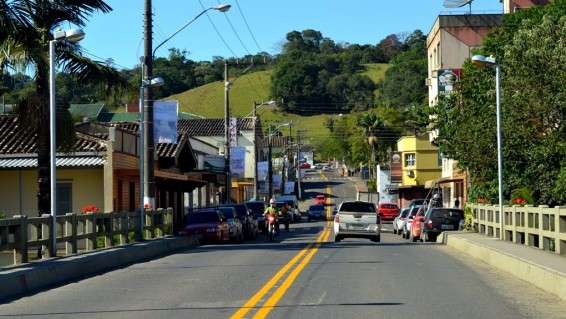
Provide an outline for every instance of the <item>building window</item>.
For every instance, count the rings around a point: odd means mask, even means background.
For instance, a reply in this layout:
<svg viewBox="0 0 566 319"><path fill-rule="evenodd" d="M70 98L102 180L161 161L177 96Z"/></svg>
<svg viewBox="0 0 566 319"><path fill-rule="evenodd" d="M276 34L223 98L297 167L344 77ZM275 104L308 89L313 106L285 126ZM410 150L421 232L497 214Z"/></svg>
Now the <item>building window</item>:
<svg viewBox="0 0 566 319"><path fill-rule="evenodd" d="M63 215L68 213L72 213L72 182L56 182L56 209L57 215Z"/></svg>
<svg viewBox="0 0 566 319"><path fill-rule="evenodd" d="M416 162L416 154L414 153L407 153L403 155L405 156L404 157L405 167L408 167L415 166Z"/></svg>

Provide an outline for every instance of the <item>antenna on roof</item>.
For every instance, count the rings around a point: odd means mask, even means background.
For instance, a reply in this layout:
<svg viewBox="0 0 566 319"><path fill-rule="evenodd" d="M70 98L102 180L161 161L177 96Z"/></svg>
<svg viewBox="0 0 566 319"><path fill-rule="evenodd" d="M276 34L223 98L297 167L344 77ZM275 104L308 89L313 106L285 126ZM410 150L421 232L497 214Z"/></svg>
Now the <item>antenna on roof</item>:
<svg viewBox="0 0 566 319"><path fill-rule="evenodd" d="M445 0L443 4L444 7L449 8L458 8L462 7L466 5L469 5L469 13L470 15L472 11L471 7L472 3L474 0Z"/></svg>

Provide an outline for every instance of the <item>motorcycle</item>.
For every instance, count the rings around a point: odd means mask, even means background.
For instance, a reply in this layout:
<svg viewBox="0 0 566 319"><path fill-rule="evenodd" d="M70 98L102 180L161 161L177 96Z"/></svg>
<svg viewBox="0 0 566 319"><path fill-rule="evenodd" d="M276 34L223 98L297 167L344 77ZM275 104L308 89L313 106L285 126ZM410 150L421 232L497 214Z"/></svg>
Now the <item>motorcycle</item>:
<svg viewBox="0 0 566 319"><path fill-rule="evenodd" d="M276 231L276 221L274 217L272 216L268 216L267 219L267 234L269 241L275 241Z"/></svg>

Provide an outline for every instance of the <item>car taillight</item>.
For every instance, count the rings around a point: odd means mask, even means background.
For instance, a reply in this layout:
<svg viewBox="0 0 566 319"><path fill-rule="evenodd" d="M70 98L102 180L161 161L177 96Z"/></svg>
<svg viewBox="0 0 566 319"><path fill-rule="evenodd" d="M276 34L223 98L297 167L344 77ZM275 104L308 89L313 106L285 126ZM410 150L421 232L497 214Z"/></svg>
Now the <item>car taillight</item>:
<svg viewBox="0 0 566 319"><path fill-rule="evenodd" d="M427 228L433 228L433 227L432 223L433 224L431 220L428 220L425 224Z"/></svg>

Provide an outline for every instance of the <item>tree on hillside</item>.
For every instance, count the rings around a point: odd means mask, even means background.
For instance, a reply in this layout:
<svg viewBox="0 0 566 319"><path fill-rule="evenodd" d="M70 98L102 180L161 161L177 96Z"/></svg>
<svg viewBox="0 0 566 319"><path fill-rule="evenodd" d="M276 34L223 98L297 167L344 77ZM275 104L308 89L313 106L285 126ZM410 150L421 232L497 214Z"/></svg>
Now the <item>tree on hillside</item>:
<svg viewBox="0 0 566 319"><path fill-rule="evenodd" d="M503 25L486 38L481 53L488 55L493 54L502 66L502 104L503 152L505 197L510 198L520 190L524 193L532 194L535 203L553 205L566 203L565 189L566 181L566 123L563 118L566 113L566 94L563 87L566 82L565 62L566 58L565 43L566 25L566 0L556 0L545 6L522 10L504 17ZM468 62L464 67L462 79L456 92L451 97L442 100L435 109L437 118L436 125L439 130L438 142L442 152L459 161L460 165L470 171L472 183L472 198L483 197L493 201L497 198L497 176L496 147L494 70L490 69L479 69Z"/></svg>
<svg viewBox="0 0 566 319"><path fill-rule="evenodd" d="M0 57L0 64L19 70L30 69L34 71L34 90L17 102L17 106L21 121L27 125L36 129L38 138L38 210L40 214L49 212L50 195L49 160L49 126L45 124L49 122L49 99L48 78L49 74L48 41L53 39L52 31L62 27L67 27L67 22L82 28L91 14L98 11L106 13L111 11L111 7L101 0L54 1L40 0L0 0L0 48L3 53ZM124 86L125 82L116 71L104 63L92 61L81 54L80 45L60 41L57 46L57 61L64 71L75 76L82 83L106 83L105 89L108 93L113 89ZM57 137L62 139L59 144L72 141L74 135L73 128L68 110L59 108ZM66 101L59 101L58 106L65 105Z"/></svg>
<svg viewBox="0 0 566 319"><path fill-rule="evenodd" d="M428 92L424 80L427 76L426 37L420 30L416 30L406 38L405 42L401 45L406 51L400 52L391 60L390 65L386 72L380 89L384 104L389 107L403 109L413 105L421 105L426 98Z"/></svg>

